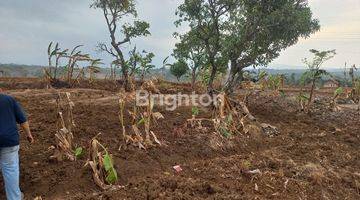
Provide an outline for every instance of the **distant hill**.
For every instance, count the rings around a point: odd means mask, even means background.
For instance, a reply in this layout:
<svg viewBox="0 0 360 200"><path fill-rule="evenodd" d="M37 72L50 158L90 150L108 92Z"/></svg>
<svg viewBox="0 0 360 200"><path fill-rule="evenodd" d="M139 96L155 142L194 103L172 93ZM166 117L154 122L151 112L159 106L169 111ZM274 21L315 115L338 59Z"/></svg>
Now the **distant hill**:
<svg viewBox="0 0 360 200"><path fill-rule="evenodd" d="M43 70L44 66L34 65L10 64L0 64L0 76L13 77L43 77ZM275 65L277 66L272 66L263 69L270 74L283 74L289 77L294 73L295 79L299 79L302 73L307 69L294 66L284 65ZM149 75L147 75L147 78L154 76L159 77L159 76L163 77L167 80L172 81L176 81L176 79L170 72L169 68L163 69L156 68L156 69L151 70ZM344 74L343 69L339 68L332 68L328 69L328 71L336 77L340 79L344 79ZM99 78L103 78L110 73L110 68L102 68L99 74L95 75ZM360 71L358 71L356 75L360 76Z"/></svg>
<svg viewBox="0 0 360 200"><path fill-rule="evenodd" d="M11 64L0 64L0 78L1 76L10 77L42 77L43 75L43 70L44 66L34 65ZM156 76L161 76L170 81L174 81L177 79L173 76L172 76L168 68L164 69L166 70L159 69L155 69L151 70L149 75L147 75L147 77ZM110 69L108 68L102 68L100 72L101 73L99 73L95 75L99 78L103 78L108 74L110 74ZM60 72L64 70L59 69L59 73ZM120 73L119 71L118 74Z"/></svg>
<svg viewBox="0 0 360 200"><path fill-rule="evenodd" d="M295 77L299 77L306 71L305 67L304 69L290 69L292 68L286 69L281 69L265 68L265 72L266 71L271 74L281 74L290 75L295 74ZM338 68L328 68L330 69L325 69L330 73L336 78L343 79L344 77L344 69ZM357 76L360 76L360 71L358 71L356 72ZM347 72L347 76L349 76L348 74L348 70Z"/></svg>
<svg viewBox="0 0 360 200"><path fill-rule="evenodd" d="M38 77L42 76L43 72L42 70L43 68L42 66L34 65L30 65L12 64L0 64L0 76L13 77Z"/></svg>

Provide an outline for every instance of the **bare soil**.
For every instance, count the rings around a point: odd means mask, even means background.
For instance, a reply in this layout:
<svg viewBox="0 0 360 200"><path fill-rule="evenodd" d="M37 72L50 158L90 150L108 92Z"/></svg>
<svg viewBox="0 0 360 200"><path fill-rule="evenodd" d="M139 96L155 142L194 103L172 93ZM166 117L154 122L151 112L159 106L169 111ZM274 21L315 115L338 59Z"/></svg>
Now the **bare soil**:
<svg viewBox="0 0 360 200"><path fill-rule="evenodd" d="M274 96L263 93L250 96L248 105L251 112L259 121L276 126L280 132L279 136L254 139L244 134L226 138L214 132L210 125L205 124L206 132L193 129L183 129L187 119L191 118L191 107L181 107L171 112L157 106L154 110L162 112L165 118L151 128L164 145L141 150L131 146L118 152L118 145L122 144L121 131L118 115L117 92L112 88L108 90L106 84L91 90L91 87L71 89L43 89L44 85L31 85L31 80L27 89L21 86L21 82L15 83L17 89L8 88L7 93L14 96L22 104L28 115L37 142L33 145L28 145L22 133L20 154L21 164L21 187L28 200L40 195L43 199L193 199L360 199L360 115L356 110L346 109L339 112L331 112L323 108L310 115L298 112L298 106L291 96L286 97ZM118 184L125 187L112 191L101 191L93 182L91 169L84 166L88 155L74 162L67 161L56 162L48 158L54 153L48 148L56 143L54 137L56 129L56 107L55 100L58 92L70 92L75 105L74 114L77 127L75 131L75 144L88 148L90 139L101 132L100 140L112 153L119 178ZM161 92L188 91L188 86L182 85L171 86L168 82ZM199 117L211 117L211 112L202 107ZM173 165L180 165L184 170L177 174L173 169ZM247 174L248 170L260 170L260 174ZM130 125L128 114L125 123ZM4 195L2 190L0 197L2 200ZM34 84L38 84L36 80L32 80Z"/></svg>

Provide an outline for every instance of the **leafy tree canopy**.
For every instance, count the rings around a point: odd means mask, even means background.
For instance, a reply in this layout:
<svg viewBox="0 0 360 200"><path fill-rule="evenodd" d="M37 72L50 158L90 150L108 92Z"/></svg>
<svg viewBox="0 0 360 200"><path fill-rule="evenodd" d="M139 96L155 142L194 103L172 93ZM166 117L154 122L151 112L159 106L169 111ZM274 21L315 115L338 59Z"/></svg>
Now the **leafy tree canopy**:
<svg viewBox="0 0 360 200"><path fill-rule="evenodd" d="M178 7L177 14L180 19L174 23L178 26L184 22L189 23L190 30L187 34L194 35L197 42L205 48L206 58L213 70L218 71L223 67L227 68L227 63L231 62L231 70L228 82L228 86L232 87L235 83L242 80L236 76L241 76L241 71L248 66L258 66L267 64L277 57L282 50L296 43L300 37L306 38L311 34L319 30L320 26L318 20L312 18L312 13L306 0L186 0Z"/></svg>
<svg viewBox="0 0 360 200"><path fill-rule="evenodd" d="M185 61L181 60L178 61L172 65L171 64L170 70L171 74L175 76L177 78L178 82L182 76L186 74L189 68L188 67L187 63Z"/></svg>

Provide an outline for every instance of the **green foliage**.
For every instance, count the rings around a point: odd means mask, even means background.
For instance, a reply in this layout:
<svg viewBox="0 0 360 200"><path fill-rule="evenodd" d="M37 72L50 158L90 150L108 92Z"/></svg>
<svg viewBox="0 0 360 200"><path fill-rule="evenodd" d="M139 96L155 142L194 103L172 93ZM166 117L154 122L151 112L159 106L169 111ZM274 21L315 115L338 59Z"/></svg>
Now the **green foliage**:
<svg viewBox="0 0 360 200"><path fill-rule="evenodd" d="M149 73L151 69L156 68L154 67L156 66L151 64L153 59L155 56L155 54L150 52L150 53L145 52L147 51L143 51L143 52L145 55L141 57L140 61L141 71L141 76L143 79L145 75Z"/></svg>
<svg viewBox="0 0 360 200"><path fill-rule="evenodd" d="M95 73L99 73L101 69L100 65L105 64L101 62L101 59L94 59L96 60L92 60L91 59L90 64L87 68L92 72ZM89 77L92 78L94 77Z"/></svg>
<svg viewBox="0 0 360 200"><path fill-rule="evenodd" d="M198 76L198 74L201 68L205 67L206 61L205 55L204 48L198 41L196 35L191 34L191 31L190 33L179 36L180 42L175 45L176 47L174 50L173 55L176 59L180 60L184 60L188 65L188 66L191 70L190 74L191 76L192 84L195 84L195 82Z"/></svg>
<svg viewBox="0 0 360 200"><path fill-rule="evenodd" d="M123 30L122 31L124 34L126 38L133 38L141 36L146 36L150 35L149 29L150 27L149 23L148 23L144 21L135 21L134 24L128 24L128 23L122 26Z"/></svg>
<svg viewBox="0 0 360 200"><path fill-rule="evenodd" d="M199 115L199 111L200 112L198 107L194 106L192 108L192 115L195 116Z"/></svg>
<svg viewBox="0 0 360 200"><path fill-rule="evenodd" d="M123 51L124 45L129 43L135 38L142 36L146 36L150 35L149 28L150 26L148 22L136 20L137 14L135 7L135 0L93 0L90 7L97 9L101 9L104 16L108 31L110 35L111 41L111 47L108 47L105 43L100 43L98 46L99 50L107 53L116 59L114 63L121 68L122 74L125 81L124 89L128 91L131 90L129 75L129 62L125 60ZM121 32L121 39L118 38ZM129 23L129 21L133 21L133 23ZM127 20L127 23L123 22Z"/></svg>
<svg viewBox="0 0 360 200"><path fill-rule="evenodd" d="M221 134L225 137L227 138L231 137L232 133L226 128L222 126L219 128Z"/></svg>
<svg viewBox="0 0 360 200"><path fill-rule="evenodd" d="M224 1L230 3L230 23L226 24L224 29L230 33L226 35L225 46L227 53L230 57L237 58L241 61L249 60L249 63L256 66L264 65L270 62L275 58L279 56L280 51L296 43L300 37L306 38L311 34L319 30L319 24L318 20L312 19L312 13L309 7L305 1L288 0L278 1L266 1L259 3L254 1L240 0ZM240 48L242 47L249 47L247 48Z"/></svg>
<svg viewBox="0 0 360 200"><path fill-rule="evenodd" d="M228 59L226 59L224 54L221 53L222 47L222 27L226 20L224 17L226 13L222 11L227 8L225 6L222 2L226 2L217 0L217 1L190 0L186 0L177 8L176 14L179 18L175 23L175 25L179 26L184 22L190 26L190 31L179 38L186 38L192 41L187 44L194 45L197 47L204 48L204 50L199 52L204 53L205 62L207 65L203 66L208 68L210 72L209 75L210 75L207 84L209 86L211 86L218 71L226 69L227 65Z"/></svg>
<svg viewBox="0 0 360 200"><path fill-rule="evenodd" d="M356 79L358 80L354 80L353 93L353 95L352 93L354 99L358 99L359 102L360 100L360 79Z"/></svg>
<svg viewBox="0 0 360 200"><path fill-rule="evenodd" d="M138 66L141 61L142 58L140 53L138 52L137 51L137 47L135 46L129 53L129 58L126 62L126 67L129 68L130 76L132 76L137 73L140 73L140 67Z"/></svg>
<svg viewBox="0 0 360 200"><path fill-rule="evenodd" d="M148 53L147 51L143 50L142 53L137 52L136 47L134 47L129 53L129 58L127 62L126 60L127 69L128 67L130 72L129 74L130 76L134 76L136 74L140 76L142 80L143 78L144 80L145 75L149 73L151 69L155 68L155 66L151 64L154 57L155 57L154 53Z"/></svg>
<svg viewBox="0 0 360 200"><path fill-rule="evenodd" d="M305 58L303 61L307 66L309 70L309 71L313 73L313 76L318 77L326 73L326 71L322 70L320 70L320 68L324 62L331 59L332 58L336 55L336 50L320 51L313 49L311 49L310 52L314 55L313 59L309 61L309 60Z"/></svg>
<svg viewBox="0 0 360 200"><path fill-rule="evenodd" d="M344 89L341 87L337 88L334 92L334 96L338 96L344 93Z"/></svg>
<svg viewBox="0 0 360 200"><path fill-rule="evenodd" d="M50 42L49 46L48 47L48 51L47 49L48 55L49 57L54 56L57 54L60 49L59 46L59 45L57 42L54 48L53 50L52 48L53 42Z"/></svg>
<svg viewBox="0 0 360 200"><path fill-rule="evenodd" d="M299 80L299 83L304 86L309 83L311 82L311 73L308 72L310 71L305 71L307 72L304 72L301 76Z"/></svg>
<svg viewBox="0 0 360 200"><path fill-rule="evenodd" d="M225 120L226 124L231 125L229 124L233 123L233 118L231 114L230 114L228 115L227 115Z"/></svg>
<svg viewBox="0 0 360 200"><path fill-rule="evenodd" d="M318 20L313 19L311 10L306 1L300 0L284 0L280 1L274 0L263 1L235 0L185 0L178 8L176 13L180 19L174 23L178 26L185 22L191 29L183 36L190 35L195 35L196 45L204 47L204 51L206 67L210 68L212 72L222 70L227 68L227 64L231 61L231 73L228 82L231 87L235 85L233 82L241 81L242 70L249 66L259 66L267 64L279 56L279 53L284 49L295 44L300 37L305 38L309 36L320 29ZM209 86L214 78L210 77ZM217 73L210 73L213 75Z"/></svg>
<svg viewBox="0 0 360 200"><path fill-rule="evenodd" d="M253 71L245 70L244 69L243 75L243 79L247 81L250 81L254 79L255 73Z"/></svg>
<svg viewBox="0 0 360 200"><path fill-rule="evenodd" d="M298 101L308 102L309 98L310 98L308 94L305 94L301 93L296 97Z"/></svg>
<svg viewBox="0 0 360 200"><path fill-rule="evenodd" d="M286 96L286 94L284 90L279 90L280 96L283 98L287 97Z"/></svg>
<svg viewBox="0 0 360 200"><path fill-rule="evenodd" d="M234 124L232 123L234 123L233 116L230 114L226 116L224 121L220 123L222 124L220 125L218 130L219 130L222 135L227 138L231 137L234 134L231 128Z"/></svg>
<svg viewBox="0 0 360 200"><path fill-rule="evenodd" d="M242 162L242 166L246 169L250 169L252 166L251 162L247 160L245 160Z"/></svg>
<svg viewBox="0 0 360 200"><path fill-rule="evenodd" d="M354 88L355 95L359 98L360 98L360 79L359 79L355 81L354 85L353 89Z"/></svg>
<svg viewBox="0 0 360 200"><path fill-rule="evenodd" d="M323 63L332 58L336 55L336 51L334 50L324 51L320 51L312 49L310 51L314 56L312 60L310 62L307 58L303 60L306 65L307 65L308 69L306 72L304 72L299 81L303 84L307 83L305 82L310 82L314 85L316 81L320 80L324 75L326 75L330 76L332 75L325 70L321 69L320 69Z"/></svg>
<svg viewBox="0 0 360 200"><path fill-rule="evenodd" d="M189 68L188 67L187 63L185 61L181 60L179 60L170 67L170 71L172 75L173 75L177 78L178 82L182 76L186 74Z"/></svg>
<svg viewBox="0 0 360 200"><path fill-rule="evenodd" d="M210 81L211 73L211 69L209 67L205 67L201 69L199 73L199 78L201 82L202 85L207 86ZM215 80L221 80L223 75L226 73L223 71L218 71L215 76Z"/></svg>
<svg viewBox="0 0 360 200"><path fill-rule="evenodd" d="M116 0L93 0L93 3L89 6L96 9L100 9L103 11L105 19L109 29L110 33L115 36L115 32L117 31L117 23L125 17L132 17L137 18L137 12L135 6L135 0L124 0L120 1ZM121 32L124 34L124 40L117 44L111 44L114 46L129 42L133 38L141 36L146 36L150 34L149 30L149 23L142 21L134 20L133 24L127 23L123 24Z"/></svg>
<svg viewBox="0 0 360 200"><path fill-rule="evenodd" d="M106 181L110 184L114 184L118 179L117 173L113 165L113 162L111 156L110 156L107 151L103 157L103 161L105 170L107 173L106 177Z"/></svg>
<svg viewBox="0 0 360 200"><path fill-rule="evenodd" d="M296 85L297 84L296 81L296 74L294 73L293 72L290 76L290 82L292 85Z"/></svg>
<svg viewBox="0 0 360 200"><path fill-rule="evenodd" d="M116 0L93 0L92 4L89 6L96 9L98 9L96 8L109 10L111 9L115 10L120 13L122 13L125 15L130 15L137 16L137 13L135 9L135 1L133 0L120 0L122 1ZM119 18L123 16L118 16L118 18Z"/></svg>
<svg viewBox="0 0 360 200"><path fill-rule="evenodd" d="M82 157L84 153L84 151L82 147L77 147L79 148L76 148L74 152L76 159L78 159Z"/></svg>
<svg viewBox="0 0 360 200"><path fill-rule="evenodd" d="M270 75L268 78L268 87L273 90L279 90L280 86L281 86L281 82L282 80L281 75Z"/></svg>
<svg viewBox="0 0 360 200"><path fill-rule="evenodd" d="M264 70L259 70L258 75L258 81L260 81L264 80L267 76L268 75L266 71Z"/></svg>
<svg viewBox="0 0 360 200"><path fill-rule="evenodd" d="M141 118L137 124L140 125L145 123L145 118Z"/></svg>
<svg viewBox="0 0 360 200"><path fill-rule="evenodd" d="M163 67L164 67L168 65L168 59L171 57L169 56L168 56L164 58L163 63L162 61Z"/></svg>
<svg viewBox="0 0 360 200"><path fill-rule="evenodd" d="M205 68L201 70L200 74L201 82L203 85L207 85L209 81L210 77L210 70L209 68Z"/></svg>
<svg viewBox="0 0 360 200"><path fill-rule="evenodd" d="M359 69L354 65L350 68L349 73L350 78L351 76L351 80L352 86L355 86L356 78L355 72Z"/></svg>

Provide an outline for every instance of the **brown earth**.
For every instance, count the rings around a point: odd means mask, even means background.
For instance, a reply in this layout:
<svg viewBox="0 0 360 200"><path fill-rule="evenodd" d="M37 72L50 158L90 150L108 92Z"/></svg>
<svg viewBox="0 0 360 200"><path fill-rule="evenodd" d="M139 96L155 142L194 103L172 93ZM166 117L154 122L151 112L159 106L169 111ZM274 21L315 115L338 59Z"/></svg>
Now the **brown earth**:
<svg viewBox="0 0 360 200"><path fill-rule="evenodd" d="M320 110L310 115L299 113L297 104L289 97L271 97L261 93L249 97L249 109L259 121L276 126L281 133L277 136L255 140L245 135L235 135L230 138L226 138L214 132L209 124L205 126L208 131L202 131L189 129L179 132L186 120L191 118L191 107L181 107L172 112L159 107L154 110L162 112L165 118L151 128L164 145L150 148L145 151L132 147L118 151L121 139L121 131L118 115L117 93L110 90L98 89L34 89L41 86L35 86L30 89L10 89L5 92L17 98L28 114L36 141L35 145L29 145L22 135L20 152L21 164L21 187L28 200L40 195L43 199L360 199L360 116L356 110L345 110L338 112ZM75 162L66 161L56 162L49 159L53 152L48 148L54 144L54 134L56 130L56 108L55 99L58 91L63 92L71 92L75 105L74 114L77 127L75 131L75 144L87 148L90 139L101 132L100 141L112 152L119 179L118 184L125 188L111 191L102 191L94 184L90 167L84 167L87 155ZM201 108L200 117L211 117L210 111ZM180 165L184 171L177 173L171 168L175 165ZM260 169L260 174L250 175L246 171ZM176 85L169 91L188 90ZM128 114L125 123L130 124Z"/></svg>

